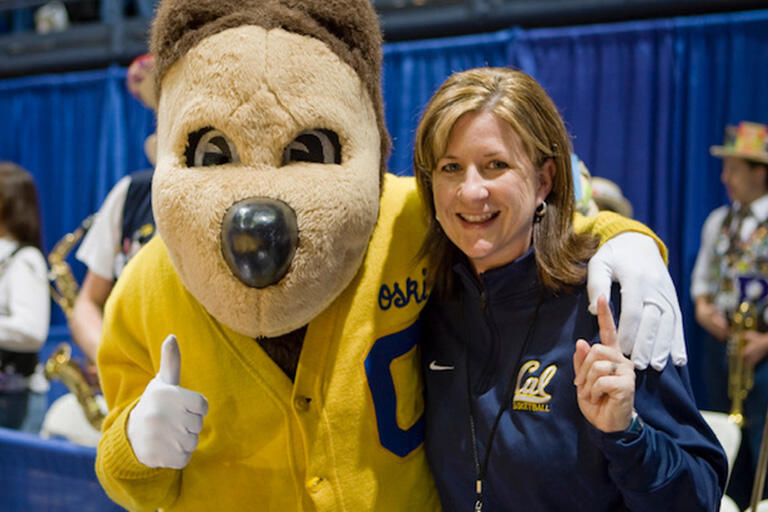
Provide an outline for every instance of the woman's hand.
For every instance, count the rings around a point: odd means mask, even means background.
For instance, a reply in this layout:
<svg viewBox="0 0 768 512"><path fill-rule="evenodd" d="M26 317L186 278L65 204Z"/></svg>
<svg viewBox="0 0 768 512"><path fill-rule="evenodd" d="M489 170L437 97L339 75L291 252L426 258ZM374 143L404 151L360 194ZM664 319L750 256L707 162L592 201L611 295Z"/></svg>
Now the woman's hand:
<svg viewBox="0 0 768 512"><path fill-rule="evenodd" d="M616 328L605 296L600 296L597 305L597 313L601 343L590 346L587 341L581 339L577 341L573 358L578 405L584 416L593 426L604 432L614 432L626 430L631 422L634 402L635 382L634 364L622 354L617 339Z"/></svg>

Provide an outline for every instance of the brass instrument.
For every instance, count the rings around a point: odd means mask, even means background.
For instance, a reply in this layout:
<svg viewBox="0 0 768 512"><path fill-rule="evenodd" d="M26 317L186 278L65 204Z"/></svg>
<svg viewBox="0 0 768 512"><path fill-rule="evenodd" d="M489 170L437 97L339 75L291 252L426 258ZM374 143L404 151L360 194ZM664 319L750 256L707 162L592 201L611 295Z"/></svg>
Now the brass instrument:
<svg viewBox="0 0 768 512"><path fill-rule="evenodd" d="M71 346L66 342L58 345L52 355L45 364L45 376L49 379L55 378L61 380L77 399L85 414L86 418L95 429L100 430L104 417L104 413L96 399L95 392L86 379L79 365L71 360Z"/></svg>
<svg viewBox="0 0 768 512"><path fill-rule="evenodd" d="M95 398L95 390L89 383L81 367L71 359L71 346L67 343L60 343L45 364L45 374L48 379L55 378L62 381L69 390L77 399L83 410L88 421L94 428L99 429L104 418L104 414ZM79 287L66 258L69 253L91 226L93 216L88 216L74 232L67 234L58 241L48 255L48 260L50 267L49 277L52 297L65 313L68 323L71 318Z"/></svg>
<svg viewBox="0 0 768 512"><path fill-rule="evenodd" d="M67 234L58 241L48 255L48 260L50 267L49 277L52 297L65 313L68 320L71 316L79 287L74 277L70 266L66 261L67 256L74 246L90 228L93 215L85 219L75 231Z"/></svg>
<svg viewBox="0 0 768 512"><path fill-rule="evenodd" d="M753 368L744 365L743 351L747 341L742 334L746 331L755 330L757 325L757 313L754 304L744 300L733 314L731 330L731 335L727 342L728 368L728 395L731 400L731 408L728 419L740 427L744 426L743 403L754 384L754 377Z"/></svg>

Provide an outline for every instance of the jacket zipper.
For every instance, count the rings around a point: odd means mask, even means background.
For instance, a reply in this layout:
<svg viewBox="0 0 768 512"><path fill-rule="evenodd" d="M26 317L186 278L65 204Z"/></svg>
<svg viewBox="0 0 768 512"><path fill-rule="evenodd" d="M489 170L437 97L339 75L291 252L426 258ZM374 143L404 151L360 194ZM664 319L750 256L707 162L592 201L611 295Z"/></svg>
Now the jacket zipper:
<svg viewBox="0 0 768 512"><path fill-rule="evenodd" d="M497 327L492 315L492 311L488 306L488 302L484 283L481 283L482 288L479 298L479 304L491 337L491 348L489 357L484 366L483 372L478 380L479 390L484 391L488 388L496 364L495 363L498 358L499 350L499 336Z"/></svg>

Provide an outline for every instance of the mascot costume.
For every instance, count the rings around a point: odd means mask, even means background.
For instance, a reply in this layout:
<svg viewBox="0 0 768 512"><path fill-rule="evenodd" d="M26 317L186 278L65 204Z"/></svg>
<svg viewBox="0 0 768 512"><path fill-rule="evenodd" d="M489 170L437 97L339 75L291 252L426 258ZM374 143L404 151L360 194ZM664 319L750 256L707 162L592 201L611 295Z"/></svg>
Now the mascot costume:
<svg viewBox="0 0 768 512"><path fill-rule="evenodd" d="M98 360L101 383L109 408L98 449L97 475L110 497L130 510L431 511L441 509L423 449L423 400L418 347L418 316L427 299L426 264L418 255L425 232L424 213L412 178L399 178L385 172L388 143L380 89L381 39L377 17L368 0L170 0L160 3L150 36L158 89L158 154L151 195L158 234L130 261L108 300ZM583 221L580 227L608 236L627 230L649 231L633 222L611 214ZM667 277L655 243L648 243Z"/></svg>

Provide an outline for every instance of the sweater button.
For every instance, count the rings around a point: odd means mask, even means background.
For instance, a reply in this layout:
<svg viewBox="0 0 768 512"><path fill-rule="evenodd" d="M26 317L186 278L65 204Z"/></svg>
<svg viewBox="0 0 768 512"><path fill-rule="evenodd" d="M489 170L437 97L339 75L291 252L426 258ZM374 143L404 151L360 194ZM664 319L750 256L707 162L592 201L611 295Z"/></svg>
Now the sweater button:
<svg viewBox="0 0 768 512"><path fill-rule="evenodd" d="M320 477L314 477L308 481L307 486L310 491L311 492L315 492L319 491L324 481L324 479Z"/></svg>
<svg viewBox="0 0 768 512"><path fill-rule="evenodd" d="M297 396L294 400L294 405L296 409L300 412L305 412L309 409L310 399L306 397L302 396Z"/></svg>

